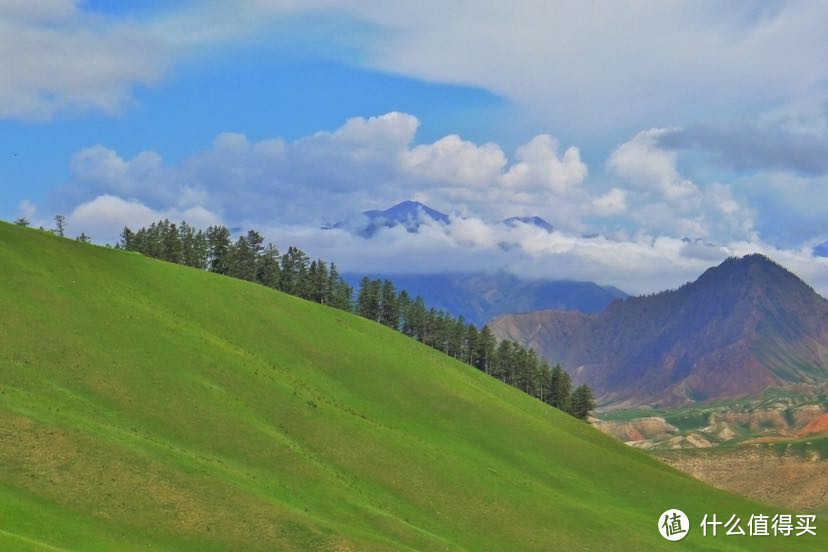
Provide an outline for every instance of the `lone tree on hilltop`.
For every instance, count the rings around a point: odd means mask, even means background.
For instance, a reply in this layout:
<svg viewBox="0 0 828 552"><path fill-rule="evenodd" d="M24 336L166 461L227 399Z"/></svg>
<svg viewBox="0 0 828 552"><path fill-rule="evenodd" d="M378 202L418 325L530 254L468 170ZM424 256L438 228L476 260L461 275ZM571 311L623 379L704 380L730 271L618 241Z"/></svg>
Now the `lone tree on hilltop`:
<svg viewBox="0 0 828 552"><path fill-rule="evenodd" d="M58 236L63 237L65 236L66 221L65 216L59 214L54 217L55 225L55 232Z"/></svg>

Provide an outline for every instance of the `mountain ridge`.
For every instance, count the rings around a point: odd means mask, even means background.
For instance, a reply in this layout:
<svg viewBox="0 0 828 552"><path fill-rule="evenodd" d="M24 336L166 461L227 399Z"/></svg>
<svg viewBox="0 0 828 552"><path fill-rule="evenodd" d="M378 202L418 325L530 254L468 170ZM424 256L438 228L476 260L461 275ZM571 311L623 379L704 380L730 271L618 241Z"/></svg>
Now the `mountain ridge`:
<svg viewBox="0 0 828 552"><path fill-rule="evenodd" d="M579 315L547 311L496 319L491 325L495 334L533 347L546 357L565 364L578 382L585 382L594 388L604 402L632 405L650 404L677 404L745 396L760 392L768 387L821 382L828 376L828 302L800 279L776 263L761 255L750 255L740 258L730 258L706 271L696 280L673 290L615 301L602 312L592 315Z"/></svg>
<svg viewBox="0 0 828 552"><path fill-rule="evenodd" d="M626 293L611 286L601 286L593 282L567 280L525 279L504 271L494 272L476 272L421 274L385 274L379 273L357 274L352 273L344 274L343 278L357 290L362 277L385 279L391 280L398 290L406 290L411 297L422 296L427 306L444 310L456 317L463 316L466 321L481 326L497 316L509 313L522 313L551 308L592 312L597 312L605 308L615 299L627 297Z"/></svg>
<svg viewBox="0 0 828 552"><path fill-rule="evenodd" d="M358 220L342 221L321 227L326 230L335 229L347 229L364 238L372 238L380 229L402 226L410 233L416 233L425 222L429 221L444 225L450 224L452 217L446 214L418 201L410 200L404 200L386 209L375 209L363 211ZM550 233L554 231L554 226L539 216L514 216L501 220L498 224L515 229L518 225L533 226Z"/></svg>

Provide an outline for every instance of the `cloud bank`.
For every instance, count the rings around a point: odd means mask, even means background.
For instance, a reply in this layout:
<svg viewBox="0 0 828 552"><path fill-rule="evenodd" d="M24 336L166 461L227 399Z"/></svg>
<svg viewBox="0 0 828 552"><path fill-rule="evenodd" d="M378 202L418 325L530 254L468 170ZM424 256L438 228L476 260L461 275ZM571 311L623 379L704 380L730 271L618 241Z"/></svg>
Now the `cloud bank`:
<svg viewBox="0 0 828 552"><path fill-rule="evenodd" d="M85 232L100 242L115 242L123 225L139 227L164 217L203 226L222 223L232 228L257 228L279 246L295 245L337 263L343 270L382 272L508 270L527 277L585 279L615 286L636 294L677 286L731 255L760 251L791 267L824 293L828 292L828 260L811 255L818 236L785 248L766 242L754 223L761 213L733 189L737 184L688 177L681 169L681 151L664 141L682 129L648 129L617 146L605 161L606 177L595 180L576 146L562 146L551 135L539 134L509 153L496 143L475 143L452 134L428 143L416 143L417 117L393 111L381 116L351 119L333 131L321 131L294 141L272 138L253 142L240 133L220 133L208 148L176 163L167 163L158 152L144 151L128 159L102 144L79 150L70 161L72 180L66 188L72 200L64 204L71 236ZM363 209L384 208L404 199L416 199L451 214L447 225L425 218L415 234L402 227L382 228L368 239L343 228L324 230L320 227L333 222L353 221ZM553 233L530 224L503 225L505 217L540 215L555 226ZM38 211L27 202L18 211L31 217Z"/></svg>
<svg viewBox="0 0 828 552"><path fill-rule="evenodd" d="M824 28L828 6L819 2L740 1L727 3L687 0L666 3L657 1L603 3L550 1L499 2L492 0L448 4L434 0L394 4L373 0L248 0L244 2L211 2L163 18L159 25L166 35L203 43L237 40L244 35L264 35L284 18L299 15L319 19L354 18L373 30L362 41L355 63L424 80L478 86L521 105L532 117L570 137L597 136L659 124L688 125L702 116L717 119L772 108L778 111L807 112L824 101L828 70L828 35Z"/></svg>

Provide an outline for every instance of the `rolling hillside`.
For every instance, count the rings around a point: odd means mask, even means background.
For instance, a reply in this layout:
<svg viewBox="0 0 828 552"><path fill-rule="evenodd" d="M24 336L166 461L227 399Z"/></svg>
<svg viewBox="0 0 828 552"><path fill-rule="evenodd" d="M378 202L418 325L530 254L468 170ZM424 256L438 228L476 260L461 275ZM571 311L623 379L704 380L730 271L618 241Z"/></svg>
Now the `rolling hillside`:
<svg viewBox="0 0 828 552"><path fill-rule="evenodd" d="M693 528L681 545L688 550L824 549L824 537L702 537L698 525L704 513L747 518L770 509L709 487L473 369L380 325L251 284L127 253L87 245L0 223L0 550L149 550L651 550L677 548L657 534L658 515L669 508L682 508L690 517Z"/></svg>
<svg viewBox="0 0 828 552"><path fill-rule="evenodd" d="M750 255L740 258L732 258L706 271L697 280L678 289L614 302L605 310L595 315L556 311L546 311L498 318L491 326L497 337L512 339L534 348L548 359L562 362L577 382L590 384L603 401L629 405L674 405L757 395L766 389L796 385L818 387L828 381L828 302L788 270L761 255Z"/></svg>

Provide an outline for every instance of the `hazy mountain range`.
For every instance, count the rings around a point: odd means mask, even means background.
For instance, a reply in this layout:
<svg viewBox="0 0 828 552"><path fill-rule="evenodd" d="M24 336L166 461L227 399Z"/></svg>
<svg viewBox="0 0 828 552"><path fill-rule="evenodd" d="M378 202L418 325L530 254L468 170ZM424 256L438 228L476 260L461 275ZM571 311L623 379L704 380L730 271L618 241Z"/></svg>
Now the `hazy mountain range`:
<svg viewBox="0 0 828 552"><path fill-rule="evenodd" d="M322 228L327 229L336 228L347 229L366 238L373 237L380 229L402 226L409 232L418 232L422 225L429 222L436 222L442 224L449 224L450 220L449 215L436 210L420 202L407 200L383 210L370 210L362 212L360 217L355 220L339 222ZM532 225L549 232L554 231L554 226L539 216L516 216L505 219L499 222L510 227L514 227L520 224Z"/></svg>
<svg viewBox="0 0 828 552"><path fill-rule="evenodd" d="M505 272L491 273L475 272L470 273L422 274L398 274L394 275L368 274L369 278L390 279L399 290L405 290L413 297L422 296L428 306L444 310L455 316L462 316L468 321L480 326L502 314L528 312L544 309L562 309L593 313L603 310L614 300L627 297L625 292L610 286L600 286L592 282L541 280L526 280ZM346 274L343 278L357 289L363 274Z"/></svg>

